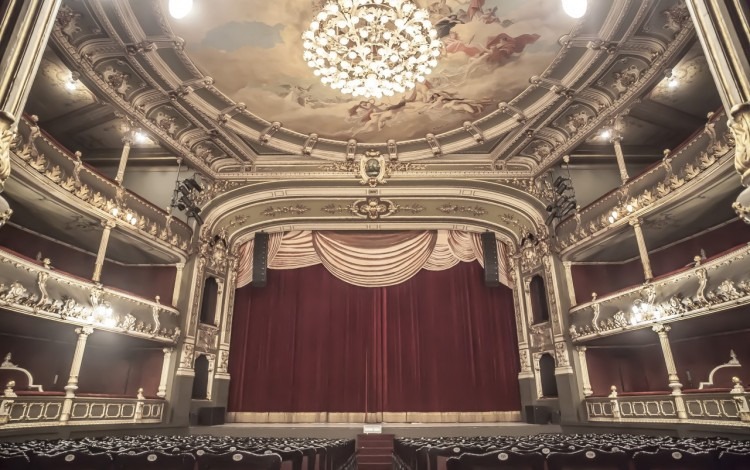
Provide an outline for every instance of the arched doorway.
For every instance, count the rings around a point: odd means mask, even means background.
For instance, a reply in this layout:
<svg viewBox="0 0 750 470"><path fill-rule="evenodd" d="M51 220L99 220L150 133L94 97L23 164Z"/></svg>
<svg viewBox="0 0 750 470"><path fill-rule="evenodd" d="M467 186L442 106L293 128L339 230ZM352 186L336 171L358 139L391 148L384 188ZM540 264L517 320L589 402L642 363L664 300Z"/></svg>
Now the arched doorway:
<svg viewBox="0 0 750 470"><path fill-rule="evenodd" d="M200 323L205 324L215 325L215 317L218 295L218 285L217 280L213 277L210 276L205 279L201 304L200 317Z"/></svg>
<svg viewBox="0 0 750 470"><path fill-rule="evenodd" d="M204 400L208 398L209 365L208 357L202 354L196 358L194 366L195 377L194 378L192 393L192 399L199 399Z"/></svg>
<svg viewBox="0 0 750 470"><path fill-rule="evenodd" d="M555 359L551 354L545 353L539 359L539 369L541 386L542 398L554 398L558 397L558 392L555 374Z"/></svg>
<svg viewBox="0 0 750 470"><path fill-rule="evenodd" d="M547 300L547 296L545 284L543 279L539 274L532 277L530 284L530 292L532 307L533 323L536 324L549 321L549 312Z"/></svg>

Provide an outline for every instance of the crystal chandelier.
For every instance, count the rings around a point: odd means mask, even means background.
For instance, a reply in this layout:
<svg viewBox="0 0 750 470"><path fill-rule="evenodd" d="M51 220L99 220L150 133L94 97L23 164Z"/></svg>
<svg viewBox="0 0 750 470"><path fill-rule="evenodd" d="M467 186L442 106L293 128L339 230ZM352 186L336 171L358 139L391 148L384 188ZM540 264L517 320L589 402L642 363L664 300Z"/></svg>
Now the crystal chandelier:
<svg viewBox="0 0 750 470"><path fill-rule="evenodd" d="M422 82L437 64L441 44L425 10L420 9L409 0L335 0L329 2L316 16L303 36L305 52L303 57L323 83L344 93L367 98L389 96L414 88L417 82Z"/></svg>

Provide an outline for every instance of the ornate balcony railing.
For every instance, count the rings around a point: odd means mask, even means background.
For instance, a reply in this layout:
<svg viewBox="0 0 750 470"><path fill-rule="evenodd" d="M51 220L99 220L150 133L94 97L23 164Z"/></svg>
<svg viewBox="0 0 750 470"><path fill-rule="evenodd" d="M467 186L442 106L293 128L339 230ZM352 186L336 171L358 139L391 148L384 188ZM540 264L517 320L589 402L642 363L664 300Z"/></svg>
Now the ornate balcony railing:
<svg viewBox="0 0 750 470"><path fill-rule="evenodd" d="M138 423L162 423L166 404L165 400L140 398L93 397L78 396L71 398L60 396L9 396L0 394L0 430L16 428L67 425L129 424Z"/></svg>
<svg viewBox="0 0 750 470"><path fill-rule="evenodd" d="M700 260L693 266L659 278L640 286L635 286L574 307L570 311L570 335L574 342L580 343L594 338L647 327L655 323L667 323L687 318L705 315L750 303L750 243L705 260Z"/></svg>
<svg viewBox="0 0 750 470"><path fill-rule="evenodd" d="M0 307L26 314L65 322L76 325L91 325L99 329L112 331L138 337L151 339L164 343L175 343L180 335L179 312L174 308L160 304L157 297L156 301L141 298L125 292L103 286L54 269L50 265L50 261L46 259L39 263L0 248Z"/></svg>
<svg viewBox="0 0 750 470"><path fill-rule="evenodd" d="M75 202L83 205L103 218L114 219L120 227L138 233L146 238L187 254L193 230L185 223L127 190L122 186L95 171L82 162L80 152L72 154L39 128L35 116L22 119L19 123L19 134L12 147L12 154L15 162L42 176L42 180L70 194Z"/></svg>
<svg viewBox="0 0 750 470"><path fill-rule="evenodd" d="M720 168L731 167L734 142L725 122L724 113L711 114L706 126L694 134L676 149L672 151L665 150L665 156L662 162L654 165L636 177L632 178L619 188L608 193L560 223L556 230L559 247L563 252L584 243L591 238L627 225L630 218L644 216L666 201L688 189L700 187L700 182Z"/></svg>
<svg viewBox="0 0 750 470"><path fill-rule="evenodd" d="M750 411L748 411L748 394L741 389L727 393L695 393L679 395L643 395L596 397L586 398L585 402L588 420L594 422L666 423L684 423L750 427Z"/></svg>

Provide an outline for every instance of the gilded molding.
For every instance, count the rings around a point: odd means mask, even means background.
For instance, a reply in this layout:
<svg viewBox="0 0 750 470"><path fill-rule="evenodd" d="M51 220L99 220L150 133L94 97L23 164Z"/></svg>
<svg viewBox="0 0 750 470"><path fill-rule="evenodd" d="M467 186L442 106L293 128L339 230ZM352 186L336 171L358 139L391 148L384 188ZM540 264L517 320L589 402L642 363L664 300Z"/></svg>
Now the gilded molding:
<svg viewBox="0 0 750 470"><path fill-rule="evenodd" d="M331 204L324 206L321 210L329 214L350 213L359 217L366 218L370 220L377 220L391 216L401 212L408 212L414 214L420 213L425 210L424 206L415 203L407 205L400 205L389 200L378 197L371 197L358 200L349 205Z"/></svg>
<svg viewBox="0 0 750 470"><path fill-rule="evenodd" d="M277 215L290 214L301 215L309 211L309 207L305 206L301 204L294 204L296 205L282 206L269 206L260 213L266 217L276 217Z"/></svg>
<svg viewBox="0 0 750 470"><path fill-rule="evenodd" d="M459 213L471 215L476 216L482 216L487 214L487 210L479 206L461 206L454 204L450 203L446 203L437 208L438 210L446 214L455 214Z"/></svg>

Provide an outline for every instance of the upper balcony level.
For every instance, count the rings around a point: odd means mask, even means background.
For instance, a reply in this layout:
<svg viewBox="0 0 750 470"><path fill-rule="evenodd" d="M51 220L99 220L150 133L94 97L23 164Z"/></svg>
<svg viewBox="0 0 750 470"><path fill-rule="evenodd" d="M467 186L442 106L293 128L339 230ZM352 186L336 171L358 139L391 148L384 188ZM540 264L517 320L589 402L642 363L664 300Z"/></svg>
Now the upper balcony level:
<svg viewBox="0 0 750 470"><path fill-rule="evenodd" d="M70 220L78 220L77 226L97 224L101 221L112 221L119 230L113 232L113 242L116 247L119 239L123 252L130 252L129 261L144 263L162 262L173 263L184 261L188 254L192 235L191 227L94 170L81 161L80 156L67 150L37 126L34 117L26 117L19 124L19 137L14 144L12 153L13 173L7 183L5 192L14 207L19 205L22 210L15 210L14 220L25 226L48 234L53 226L65 227ZM86 233L72 233L61 233L60 239L78 245L96 246L98 239L95 234L87 245ZM133 246L138 247L141 254L132 256ZM45 214L44 220L39 220L41 214Z"/></svg>
<svg viewBox="0 0 750 470"><path fill-rule="evenodd" d="M734 150L734 143L727 127L723 113L716 113L710 117L705 126L695 132L677 148L665 151L665 158L629 180L622 186L604 195L561 222L556 229L557 243L563 259L574 261L599 261L603 262L622 261L637 255L635 237L629 223L633 219L642 219L648 248L656 248L683 238L679 230L689 223L692 234L726 221L731 217L731 202L735 195L737 184L732 165ZM707 199L711 204L699 204Z"/></svg>

